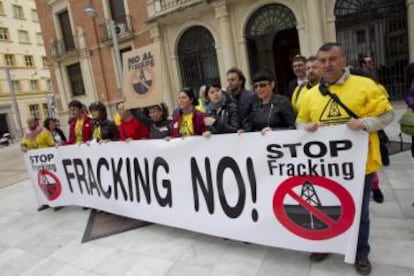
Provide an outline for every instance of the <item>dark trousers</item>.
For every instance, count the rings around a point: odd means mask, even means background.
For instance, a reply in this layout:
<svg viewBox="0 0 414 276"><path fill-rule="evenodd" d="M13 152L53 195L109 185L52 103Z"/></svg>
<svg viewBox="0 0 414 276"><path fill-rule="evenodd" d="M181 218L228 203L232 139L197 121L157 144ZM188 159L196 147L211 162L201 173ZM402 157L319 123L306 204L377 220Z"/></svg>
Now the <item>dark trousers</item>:
<svg viewBox="0 0 414 276"><path fill-rule="evenodd" d="M369 237L370 222L369 215L369 207L371 187L373 179L373 173L372 173L365 176L364 190L363 195L360 224L358 239L357 249L357 253L356 260L368 257L370 250L370 246L368 241Z"/></svg>
<svg viewBox="0 0 414 276"><path fill-rule="evenodd" d="M383 165L388 166L390 163L388 148L389 139L387 135L384 130L379 130L378 133L380 145L380 149L381 157Z"/></svg>
<svg viewBox="0 0 414 276"><path fill-rule="evenodd" d="M411 152L413 158L414 156L414 136L411 136L412 140L411 147Z"/></svg>

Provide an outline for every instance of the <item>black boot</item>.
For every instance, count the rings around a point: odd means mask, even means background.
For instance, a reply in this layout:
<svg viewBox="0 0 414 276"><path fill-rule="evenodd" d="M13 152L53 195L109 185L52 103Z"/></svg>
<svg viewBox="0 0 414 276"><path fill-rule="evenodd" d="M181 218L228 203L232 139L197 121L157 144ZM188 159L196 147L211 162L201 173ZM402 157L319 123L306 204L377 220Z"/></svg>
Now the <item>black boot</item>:
<svg viewBox="0 0 414 276"><path fill-rule="evenodd" d="M383 194L379 188L375 188L377 189L372 189L373 194L373 198L375 202L379 203L383 203L384 199L384 198Z"/></svg>
<svg viewBox="0 0 414 276"><path fill-rule="evenodd" d="M51 207L47 205L42 205L38 207L37 210L38 211L42 211Z"/></svg>

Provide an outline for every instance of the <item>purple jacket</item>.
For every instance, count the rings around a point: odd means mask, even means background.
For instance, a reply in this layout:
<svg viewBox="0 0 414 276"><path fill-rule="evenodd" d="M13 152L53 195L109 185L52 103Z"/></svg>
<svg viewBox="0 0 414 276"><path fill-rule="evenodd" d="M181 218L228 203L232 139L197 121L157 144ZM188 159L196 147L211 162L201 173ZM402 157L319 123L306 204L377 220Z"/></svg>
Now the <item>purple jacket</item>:
<svg viewBox="0 0 414 276"><path fill-rule="evenodd" d="M201 134L205 131L204 118L204 113L203 113L199 111L194 108L193 111L193 115L192 120L193 118L194 135L203 135ZM170 133L171 137L180 137L179 128L182 118L182 112L180 111L173 116L172 128L171 126Z"/></svg>
<svg viewBox="0 0 414 276"><path fill-rule="evenodd" d="M411 85L407 93L405 100L409 108L413 109L414 111L414 81L412 81Z"/></svg>

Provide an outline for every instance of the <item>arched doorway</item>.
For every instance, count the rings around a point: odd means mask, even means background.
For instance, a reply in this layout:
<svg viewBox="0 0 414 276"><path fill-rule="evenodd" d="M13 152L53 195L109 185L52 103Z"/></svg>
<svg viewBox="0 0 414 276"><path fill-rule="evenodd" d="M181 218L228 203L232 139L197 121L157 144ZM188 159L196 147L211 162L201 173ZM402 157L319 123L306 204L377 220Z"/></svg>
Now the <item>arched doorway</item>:
<svg viewBox="0 0 414 276"><path fill-rule="evenodd" d="M190 87L196 92L198 92L198 88L206 84L220 83L220 81L217 58L214 39L210 32L205 27L199 26L194 26L185 31L178 42L177 51L183 87Z"/></svg>
<svg viewBox="0 0 414 276"><path fill-rule="evenodd" d="M294 76L291 66L291 59L300 52L298 35L296 28L296 20L292 11L284 5L276 4L271 4L259 8L250 18L246 26L245 35L251 75L253 75L260 70L269 70L275 75L277 83L277 88L280 93L284 95L288 83Z"/></svg>
<svg viewBox="0 0 414 276"><path fill-rule="evenodd" d="M342 45L348 58L349 65L359 67L359 59L364 55L369 55L374 58L376 65L376 77L388 90L392 99L397 99L402 98L405 92L404 77L405 66L408 64L408 42L407 19L407 13L405 0L338 0L335 6L337 40Z"/></svg>

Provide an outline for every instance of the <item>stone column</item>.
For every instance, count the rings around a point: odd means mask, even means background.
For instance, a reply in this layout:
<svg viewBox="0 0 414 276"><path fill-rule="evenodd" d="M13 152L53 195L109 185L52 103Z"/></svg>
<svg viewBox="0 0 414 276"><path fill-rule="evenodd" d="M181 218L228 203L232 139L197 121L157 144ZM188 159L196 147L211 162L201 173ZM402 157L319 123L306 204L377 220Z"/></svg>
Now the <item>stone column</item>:
<svg viewBox="0 0 414 276"><path fill-rule="evenodd" d="M409 60L410 62L414 61L414 0L407 0L407 14L408 32L409 56Z"/></svg>
<svg viewBox="0 0 414 276"><path fill-rule="evenodd" d="M225 1L220 1L214 4L215 8L215 17L219 20L221 46L224 66L225 67L225 71L230 68L236 65L234 52L235 50L233 46L233 38L230 25L229 18Z"/></svg>
<svg viewBox="0 0 414 276"><path fill-rule="evenodd" d="M311 45L310 49L312 54L315 54L317 50L322 44L324 40L323 39L323 25L322 27L323 19L321 9L322 8L320 0L307 0L308 17L309 21L308 23L310 38Z"/></svg>
<svg viewBox="0 0 414 276"><path fill-rule="evenodd" d="M162 93L162 97L164 102L171 108L173 107L173 100L171 91L170 78L169 72L167 68L168 60L167 62L166 55L164 49L164 43L162 43L161 38L160 31L158 25L152 25L150 31L150 36L153 40L153 42L159 46L161 55L162 64L161 68L162 80L163 83L162 88L163 91L159 91L159 93Z"/></svg>

